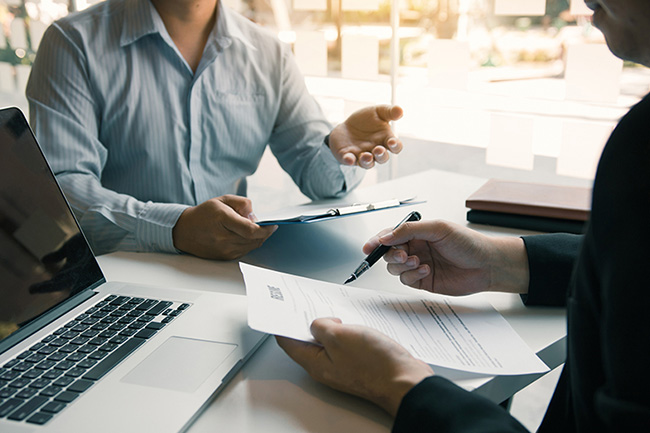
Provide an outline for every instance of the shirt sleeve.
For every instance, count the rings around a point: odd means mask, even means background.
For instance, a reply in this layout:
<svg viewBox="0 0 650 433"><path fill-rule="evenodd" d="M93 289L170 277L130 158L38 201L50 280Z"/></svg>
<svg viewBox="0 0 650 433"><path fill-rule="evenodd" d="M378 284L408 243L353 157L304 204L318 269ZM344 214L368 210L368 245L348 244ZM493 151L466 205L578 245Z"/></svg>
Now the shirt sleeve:
<svg viewBox="0 0 650 433"><path fill-rule="evenodd" d="M473 394L459 387L448 380L438 376L432 376L425 379L409 391L402 400L392 429L392 433L493 433L526 432L525 428L505 410L496 404L481 396Z"/></svg>
<svg viewBox="0 0 650 433"><path fill-rule="evenodd" d="M363 170L358 167L344 166L337 161L324 141L325 136L331 131L331 126L326 120L316 100L309 94L290 50L283 44L282 50L281 66L283 71L282 78L281 100L276 123L269 142L272 151L282 167L291 177L305 195L314 200L343 196L359 184L363 177Z"/></svg>
<svg viewBox="0 0 650 433"><path fill-rule="evenodd" d="M109 154L108 149L99 139L101 120L101 101L94 93L81 38L72 31L68 33L56 23L48 28L42 40L31 73L26 92L29 105L31 125L49 163L95 254L101 254L116 250L177 252L173 244L172 229L186 206L175 204L145 202L103 187L101 181L102 172Z"/></svg>
<svg viewBox="0 0 650 433"><path fill-rule="evenodd" d="M577 259L584 235L579 235L559 233L523 237L528 257L530 275L528 295L522 295L522 299L526 305L553 306L565 306L570 279Z"/></svg>

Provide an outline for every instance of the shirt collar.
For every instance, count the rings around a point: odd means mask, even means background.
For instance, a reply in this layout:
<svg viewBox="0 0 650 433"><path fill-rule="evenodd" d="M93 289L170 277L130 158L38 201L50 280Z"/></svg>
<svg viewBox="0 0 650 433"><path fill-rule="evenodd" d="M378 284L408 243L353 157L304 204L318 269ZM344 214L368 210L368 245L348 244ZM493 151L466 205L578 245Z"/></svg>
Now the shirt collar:
<svg viewBox="0 0 650 433"><path fill-rule="evenodd" d="M125 3L125 13L124 24L121 36L120 43L121 47L131 44L145 36L158 33L165 39L168 35L163 23L154 7L149 0L127 0ZM218 1L217 8L217 23L210 35L207 44L210 45L216 42L222 50L231 45L233 39L239 40L250 49L257 50L254 46L244 34L232 15L234 12L223 6L221 1Z"/></svg>
<svg viewBox="0 0 650 433"><path fill-rule="evenodd" d="M212 36L223 50L232 44L232 40L236 39L240 41L249 48L253 50L257 50L251 42L244 34L239 26L235 17L233 16L234 12L222 5L222 1L218 1L217 23L213 31Z"/></svg>
<svg viewBox="0 0 650 433"><path fill-rule="evenodd" d="M164 26L161 20L157 23L154 19L154 8L149 0L126 0L124 11L124 23L120 40L120 46L123 47L132 43L149 34L162 33L160 26Z"/></svg>

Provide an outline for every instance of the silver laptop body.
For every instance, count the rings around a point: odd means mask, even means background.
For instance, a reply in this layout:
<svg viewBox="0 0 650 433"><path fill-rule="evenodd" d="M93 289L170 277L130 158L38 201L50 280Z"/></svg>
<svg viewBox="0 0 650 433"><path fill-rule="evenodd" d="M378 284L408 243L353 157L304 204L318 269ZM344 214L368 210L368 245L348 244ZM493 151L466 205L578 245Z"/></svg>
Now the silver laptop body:
<svg viewBox="0 0 650 433"><path fill-rule="evenodd" d="M106 281L22 113L16 108L0 109L0 429L3 433L24 432L175 432L184 430L261 344L266 336L253 331L246 324L246 300L243 296L112 282Z"/></svg>

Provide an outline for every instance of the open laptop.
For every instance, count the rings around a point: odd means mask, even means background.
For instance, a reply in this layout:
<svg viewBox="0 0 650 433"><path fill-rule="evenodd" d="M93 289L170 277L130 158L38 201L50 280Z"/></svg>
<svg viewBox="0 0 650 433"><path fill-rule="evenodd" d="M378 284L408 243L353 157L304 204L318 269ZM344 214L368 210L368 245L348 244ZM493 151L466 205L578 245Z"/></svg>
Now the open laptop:
<svg viewBox="0 0 650 433"><path fill-rule="evenodd" d="M175 290L106 281L22 113L16 107L0 110L0 429L3 433L18 432L175 432L185 430L201 410L225 384L264 340L265 335L250 330L246 322L246 301L244 296L185 290Z"/></svg>

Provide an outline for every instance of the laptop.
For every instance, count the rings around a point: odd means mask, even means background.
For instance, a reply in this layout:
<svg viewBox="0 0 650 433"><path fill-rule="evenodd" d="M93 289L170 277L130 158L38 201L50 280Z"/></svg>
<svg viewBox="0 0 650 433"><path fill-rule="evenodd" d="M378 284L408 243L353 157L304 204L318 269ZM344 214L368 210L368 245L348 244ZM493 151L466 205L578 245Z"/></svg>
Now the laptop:
<svg viewBox="0 0 650 433"><path fill-rule="evenodd" d="M22 432L176 432L186 430L201 411L264 341L265 335L251 330L246 324L246 300L243 296L113 282L107 282L21 111L16 108L0 109L0 314L0 429L3 433Z"/></svg>

